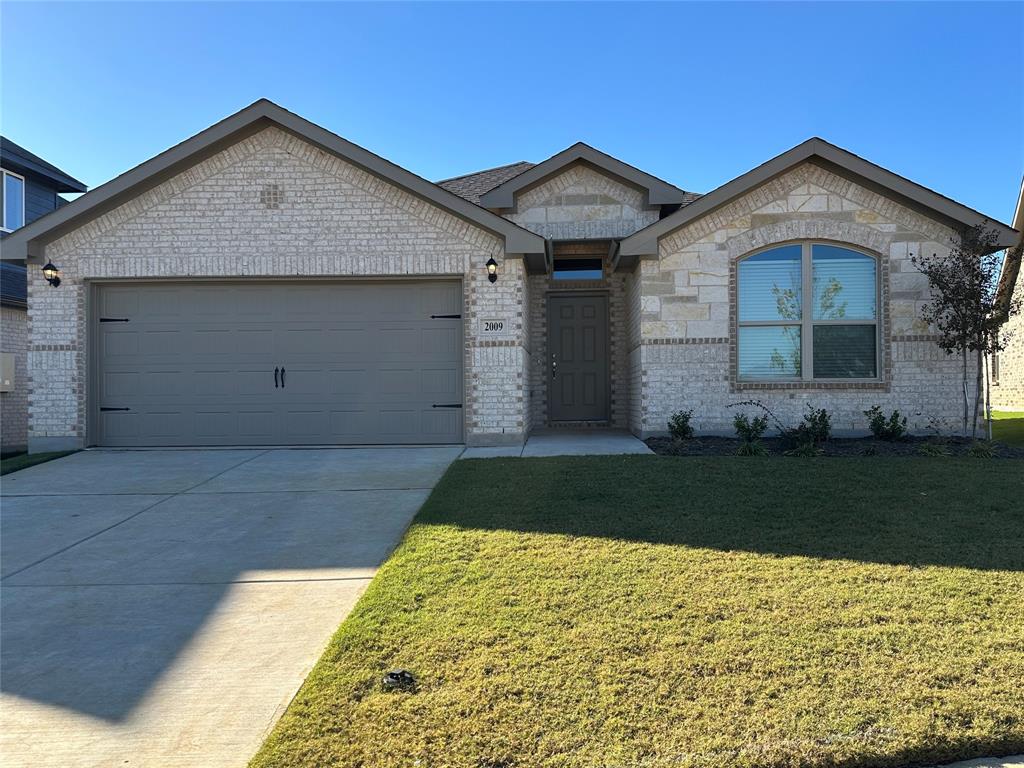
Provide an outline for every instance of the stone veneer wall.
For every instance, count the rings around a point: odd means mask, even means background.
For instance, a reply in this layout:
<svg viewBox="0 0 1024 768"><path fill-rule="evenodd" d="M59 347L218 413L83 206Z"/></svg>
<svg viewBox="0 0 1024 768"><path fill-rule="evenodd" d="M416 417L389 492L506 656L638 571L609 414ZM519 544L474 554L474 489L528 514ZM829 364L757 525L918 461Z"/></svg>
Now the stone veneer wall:
<svg viewBox="0 0 1024 768"><path fill-rule="evenodd" d="M15 375L12 391L0 393L0 450L7 452L24 450L27 444L28 381L27 360L27 311L16 307L0 306L0 351L14 355Z"/></svg>
<svg viewBox="0 0 1024 768"><path fill-rule="evenodd" d="M530 364L529 383L530 423L534 429L547 426L547 401L550 376L547 328L547 300L550 293L603 292L608 294L609 317L610 377L610 425L619 428L627 428L629 421L630 401L628 311L626 296L627 275L620 273L610 273L606 262L604 279L597 281L555 281L548 275L532 275L528 276L529 294ZM561 243L556 246L556 255L605 256L608 250L606 243Z"/></svg>
<svg viewBox="0 0 1024 768"><path fill-rule="evenodd" d="M808 403L830 410L836 432L864 431L867 424L862 412L873 404L906 413L914 430L921 431L935 423L948 432L959 429L962 400L959 361L942 353L920 317L920 307L927 297L927 281L911 265L910 254L947 250L952 230L897 203L815 165L802 165L662 239L659 259L641 262L639 270L642 298L640 353L642 406L637 433L664 434L669 415L677 409L693 407L695 427L706 432L732 432L733 402L752 399L764 401L788 424L799 421ZM880 317L883 364L879 383L854 384L745 384L736 377L735 287L737 259L752 251L773 244L806 239L838 241L872 252L879 258L882 299Z"/></svg>
<svg viewBox="0 0 1024 768"><path fill-rule="evenodd" d="M990 396L991 404L994 409L1014 411L1024 411L1024 308L1021 312L1010 318L1005 329L1011 336L1006 349L999 353L999 384L990 388ZM1024 295L1024 269L1020 270L1014 292L1014 297Z"/></svg>
<svg viewBox="0 0 1024 768"><path fill-rule="evenodd" d="M271 127L243 140L48 245L47 256L63 270L60 288L48 287L38 270L29 270L29 439L32 450L83 445L86 439L87 381L87 302L89 281L126 278L193 278L397 276L460 276L463 280L467 443L522 442L526 428L526 327L522 307L525 296L525 271L520 260L504 260L501 239L278 128ZM507 318L509 328L503 337L482 337L479 320L484 316ZM500 280L488 283L484 265L491 255L499 261Z"/></svg>
<svg viewBox="0 0 1024 768"><path fill-rule="evenodd" d="M601 173L585 164L575 164L561 173L518 195L515 210L504 212L505 217L525 228L547 238L558 240L585 240L621 238L659 220L659 208L645 205L645 193Z"/></svg>

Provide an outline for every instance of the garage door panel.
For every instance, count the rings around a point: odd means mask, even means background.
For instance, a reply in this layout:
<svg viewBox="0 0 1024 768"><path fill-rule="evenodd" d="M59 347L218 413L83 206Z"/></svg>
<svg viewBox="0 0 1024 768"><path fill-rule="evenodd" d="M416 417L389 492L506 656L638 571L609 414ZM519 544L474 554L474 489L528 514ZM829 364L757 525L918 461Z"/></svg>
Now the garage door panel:
<svg viewBox="0 0 1024 768"><path fill-rule="evenodd" d="M97 406L130 409L94 414L98 443L110 445L169 445L462 442L462 410L431 408L435 404L460 404L462 395L462 321L430 316L461 313L461 284L423 281L394 283L275 284L269 283L148 284L105 286L98 290L97 314L129 321L98 324ZM285 386L274 387L274 367L287 370Z"/></svg>

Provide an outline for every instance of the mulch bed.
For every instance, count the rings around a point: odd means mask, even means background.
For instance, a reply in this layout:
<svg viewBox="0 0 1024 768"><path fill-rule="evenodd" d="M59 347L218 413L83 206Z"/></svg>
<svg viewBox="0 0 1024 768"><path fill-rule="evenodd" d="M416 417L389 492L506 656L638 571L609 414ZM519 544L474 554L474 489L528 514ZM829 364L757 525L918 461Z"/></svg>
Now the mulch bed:
<svg viewBox="0 0 1024 768"><path fill-rule="evenodd" d="M822 444L823 456L831 457L886 456L910 456L933 455L936 449L945 450L951 456L967 456L973 440L961 437L946 437L938 439L931 437L912 436L896 442L887 442L870 437L856 438L833 438ZM737 438L710 436L698 436L683 440L675 440L667 437L649 438L645 442L657 455L676 456L716 456L735 455L740 444ZM992 445L996 458L1024 458L1024 447L1009 446L993 441ZM761 440L769 455L783 455L791 446L778 437L768 437Z"/></svg>

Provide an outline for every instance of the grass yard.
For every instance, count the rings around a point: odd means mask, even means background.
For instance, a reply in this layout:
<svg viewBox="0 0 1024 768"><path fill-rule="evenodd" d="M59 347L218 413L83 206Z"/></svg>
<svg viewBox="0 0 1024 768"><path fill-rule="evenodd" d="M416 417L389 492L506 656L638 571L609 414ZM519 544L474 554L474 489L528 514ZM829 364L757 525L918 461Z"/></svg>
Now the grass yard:
<svg viewBox="0 0 1024 768"><path fill-rule="evenodd" d="M993 439L1011 445L1024 446L1024 412L1001 412L995 411L993 415Z"/></svg>
<svg viewBox="0 0 1024 768"><path fill-rule="evenodd" d="M0 475L5 475L32 466L69 455L76 451L62 451L60 452L48 452L31 454L25 453L17 454L0 460Z"/></svg>
<svg viewBox="0 0 1024 768"><path fill-rule="evenodd" d="M251 765L306 766L518 768L533 767L903 766L1024 752L1024 461L910 458L788 459L637 457L465 460L454 464L346 621ZM408 668L419 680L414 691L385 691L380 676L391 668Z"/></svg>

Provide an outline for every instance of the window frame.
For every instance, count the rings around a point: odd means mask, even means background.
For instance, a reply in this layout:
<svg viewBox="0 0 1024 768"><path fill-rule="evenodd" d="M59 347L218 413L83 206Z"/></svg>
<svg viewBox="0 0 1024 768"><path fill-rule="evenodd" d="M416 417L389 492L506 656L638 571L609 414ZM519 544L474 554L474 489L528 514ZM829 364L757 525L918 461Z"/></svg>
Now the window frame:
<svg viewBox="0 0 1024 768"><path fill-rule="evenodd" d="M799 240L776 243L757 249L737 259L735 267L736 291L735 323L736 341L736 381L740 384L797 384L801 385L814 384L836 385L877 384L883 381L883 344L882 331L883 323L882 262L879 256L849 243L824 240ZM813 315L813 249L815 245L839 247L872 259L875 269L875 318L868 320L841 319L831 320L814 320ZM801 248L801 315L800 320L740 321L740 265L743 261L772 250L798 244ZM852 378L815 378L813 368L813 330L816 325L848 326L858 325L875 326L875 376ZM768 378L746 377L739 371L740 341L740 329L746 327L788 327L800 327L801 376L795 377L776 377Z"/></svg>
<svg viewBox="0 0 1024 768"><path fill-rule="evenodd" d="M2 192L0 208L0 230L6 233L10 233L21 227L25 226L25 219L27 218L26 205L26 179L23 175L10 171L5 168L0 168L0 183L3 187ZM9 227L6 218L6 202L7 198L6 181L7 176L15 177L21 181L22 223L16 227Z"/></svg>

